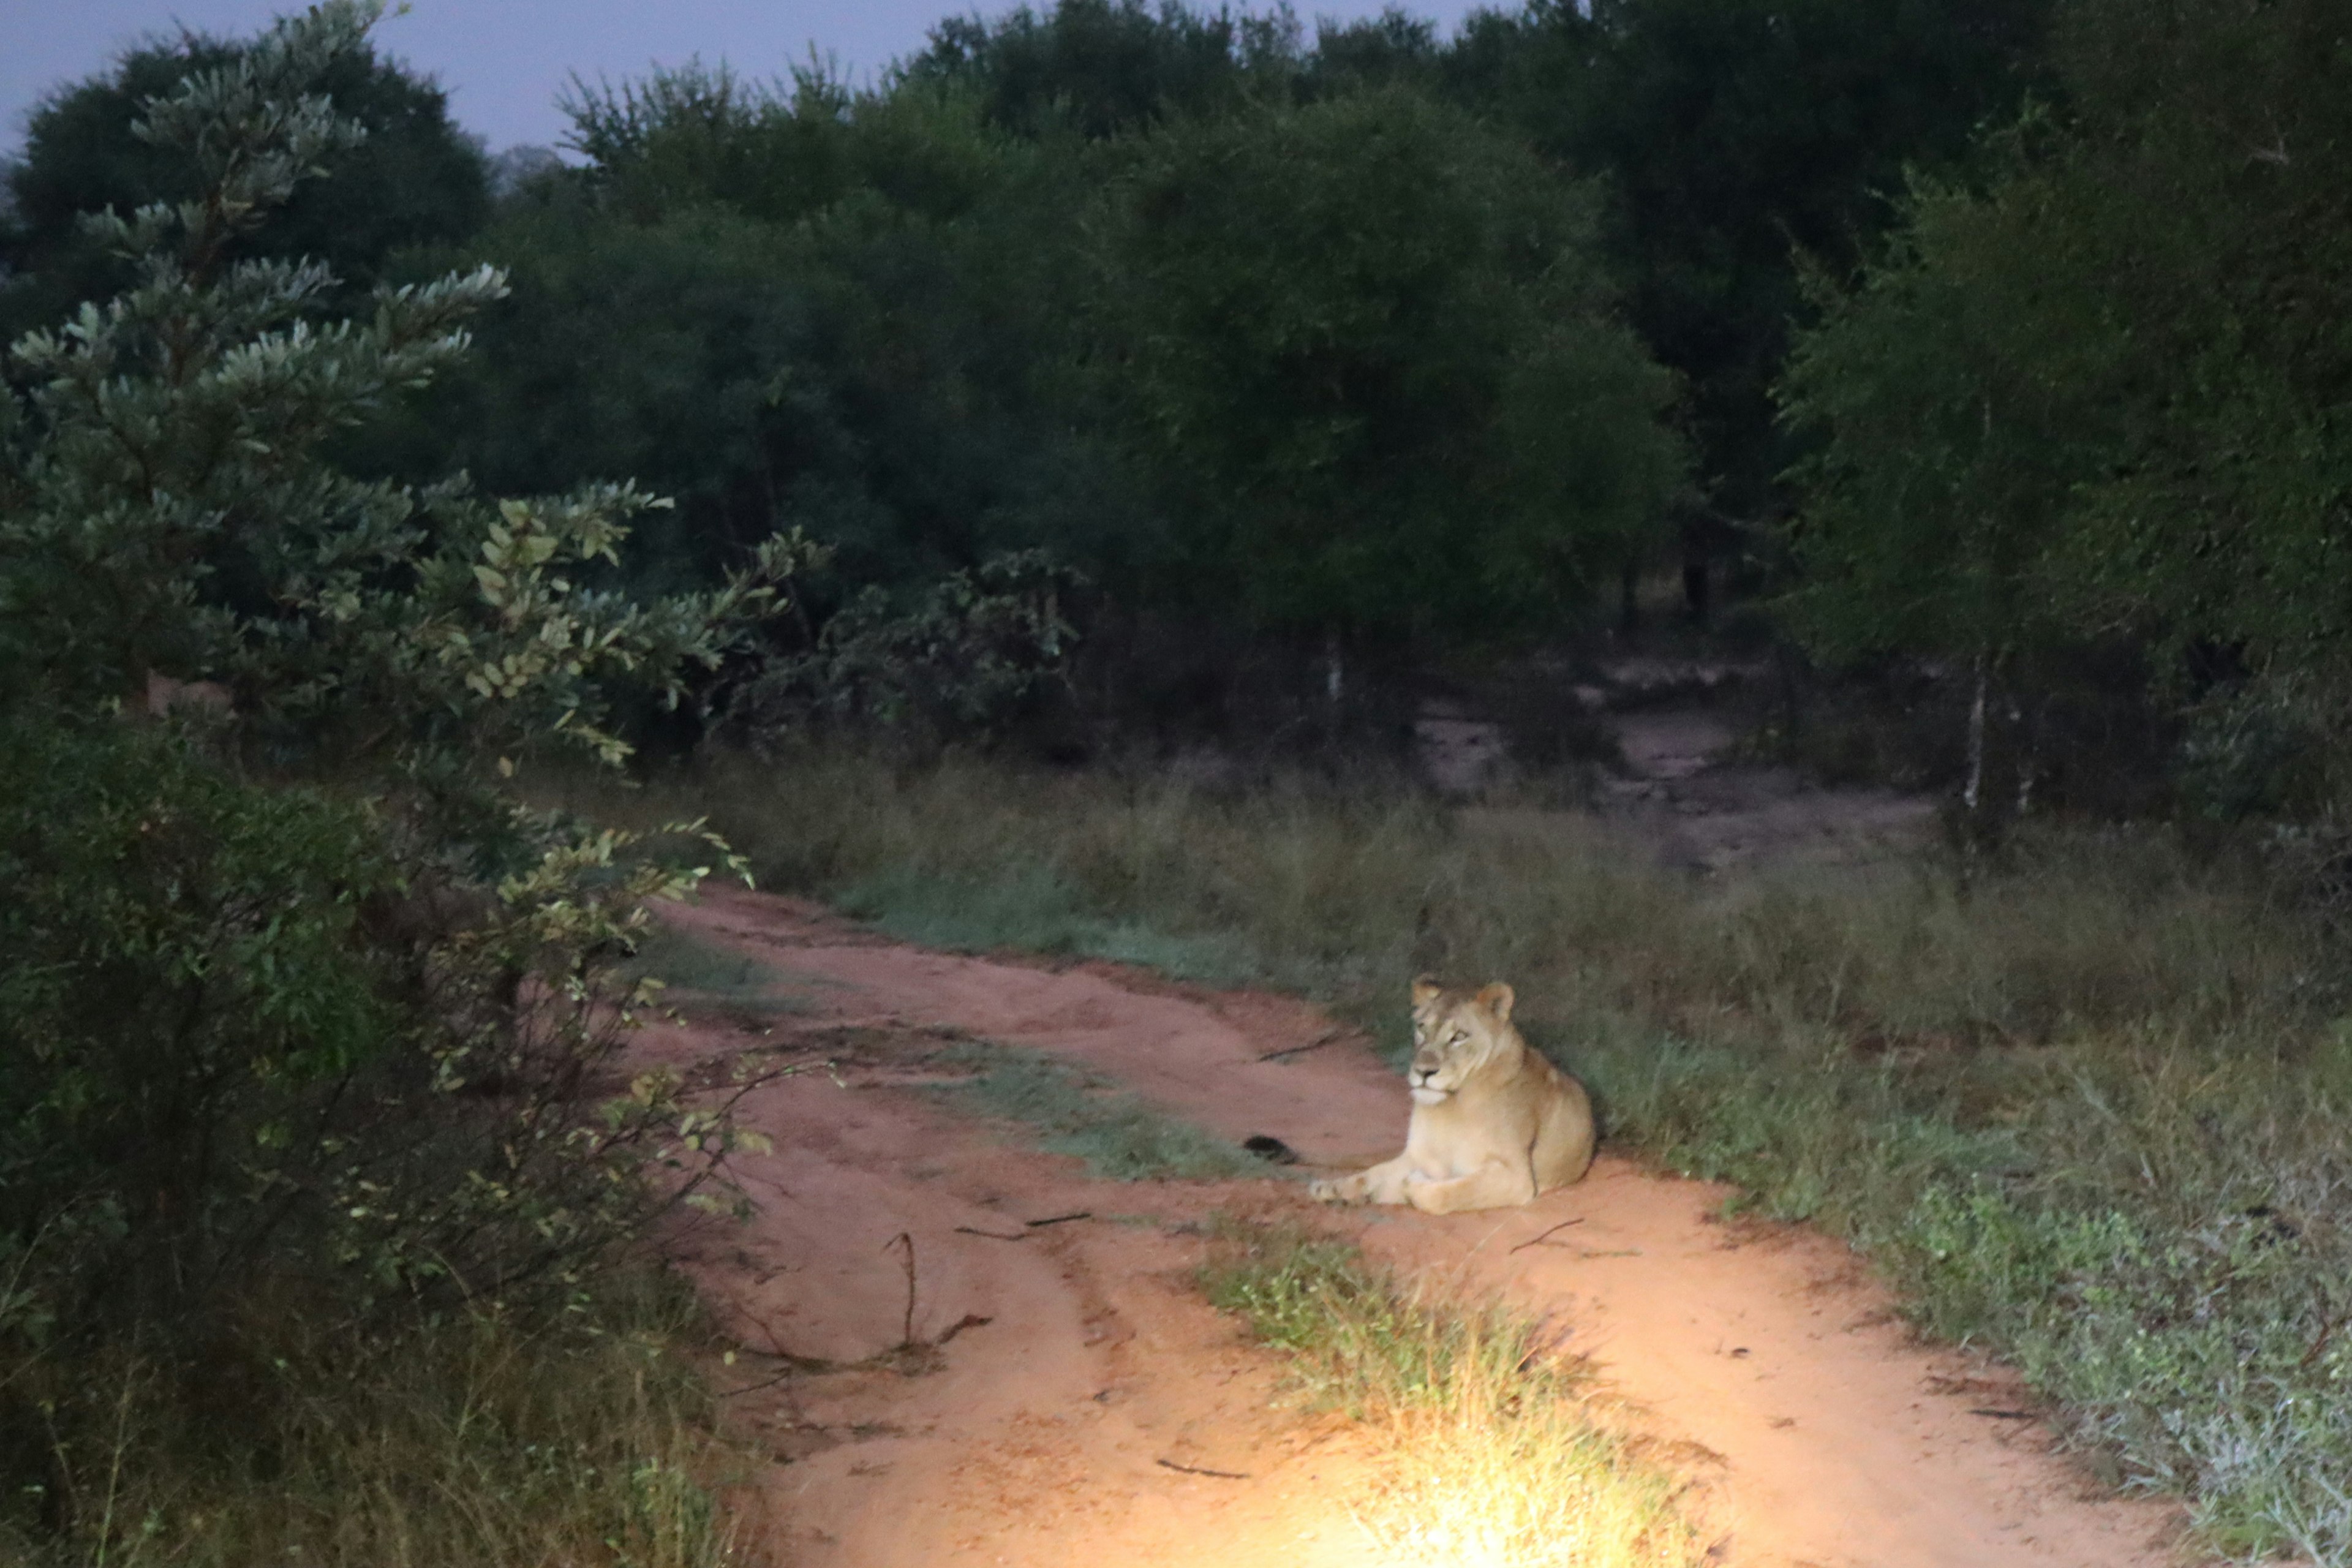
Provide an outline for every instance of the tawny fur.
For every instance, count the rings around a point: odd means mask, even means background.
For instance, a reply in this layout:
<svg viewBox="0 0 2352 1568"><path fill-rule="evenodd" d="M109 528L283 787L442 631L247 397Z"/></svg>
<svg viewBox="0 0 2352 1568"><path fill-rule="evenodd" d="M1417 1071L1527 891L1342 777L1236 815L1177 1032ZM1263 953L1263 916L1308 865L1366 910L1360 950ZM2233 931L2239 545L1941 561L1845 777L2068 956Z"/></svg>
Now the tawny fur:
<svg viewBox="0 0 2352 1568"><path fill-rule="evenodd" d="M1515 995L1508 984L1493 984L1474 994L1450 991L1423 975L1412 984L1416 1047L1406 1076L1414 1099L1404 1150L1399 1156L1354 1174L1311 1184L1310 1194L1326 1202L1409 1205L1433 1214L1515 1205L1580 1179L1592 1161L1596 1132L1589 1096L1581 1084L1529 1048L1509 1019Z"/></svg>

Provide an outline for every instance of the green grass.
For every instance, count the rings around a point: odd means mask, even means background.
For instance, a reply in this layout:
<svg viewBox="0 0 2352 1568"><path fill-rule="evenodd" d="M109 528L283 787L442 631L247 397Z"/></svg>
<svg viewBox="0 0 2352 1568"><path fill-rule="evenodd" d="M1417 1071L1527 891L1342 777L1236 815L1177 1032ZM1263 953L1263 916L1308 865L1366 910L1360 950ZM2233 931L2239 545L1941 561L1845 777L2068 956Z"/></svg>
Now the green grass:
<svg viewBox="0 0 2352 1568"><path fill-rule="evenodd" d="M526 1325L491 1309L368 1342L315 1338L299 1310L261 1312L192 1376L121 1352L68 1365L35 1363L8 1369L8 1394L40 1405L50 1437L42 1487L0 1501L0 1561L44 1568L247 1568L266 1563L331 1568L716 1568L737 1560L712 1489L728 1459L714 1432L710 1393L678 1351L694 1321L682 1287L611 1278L561 1321Z"/></svg>
<svg viewBox="0 0 2352 1568"><path fill-rule="evenodd" d="M1157 1179L1217 1180L1265 1174L1265 1163L1040 1052L971 1041L940 1053L939 1062L974 1068L970 1079L931 1091L949 1103L974 1114L1019 1124L1045 1152L1079 1157L1097 1178L1125 1181Z"/></svg>
<svg viewBox="0 0 2352 1568"><path fill-rule="evenodd" d="M991 930L985 911L1051 901L1059 920L1228 944L1241 975L1316 998L1393 1046L1402 1039L1404 981L1418 971L1514 983L1529 1037L1595 1086L1612 1141L1675 1169L1738 1183L1759 1213L1812 1222L1858 1246L1896 1285L1925 1330L2008 1356L2055 1403L2060 1430L2126 1486L2184 1495L2205 1545L2232 1554L2297 1551L2324 1564L2352 1562L2352 1227L2341 1222L2352 1178L2352 1002L2339 939L2242 856L2197 850L2161 828L2048 830L2025 837L1965 888L1935 858L1857 870L1811 869L1706 885L1661 872L1589 820L1527 808L1454 809L1402 790L1276 780L1249 795L1203 793L1151 775L1045 773L961 757L913 772L835 749L755 769L721 763L676 785L754 858L765 884L837 897L854 888L886 923L925 907L967 911L963 946L1020 945L1016 921ZM660 786L628 799L635 810L677 811Z"/></svg>
<svg viewBox="0 0 2352 1568"><path fill-rule="evenodd" d="M784 1014L811 1010L803 993L809 982L795 982L794 977L754 957L670 925L656 923L640 942L635 955L622 968L621 980L632 984L641 977L654 977L677 996L756 1012Z"/></svg>
<svg viewBox="0 0 2352 1568"><path fill-rule="evenodd" d="M1103 959L1146 966L1174 976L1210 984L1239 984L1250 977L1247 954L1236 942L1213 934L1171 936L1137 922L1106 920L1087 912L1082 894L1060 878L1043 870L979 880L958 880L904 868L890 868L845 885L833 896L837 907L904 941L953 952L1005 950Z"/></svg>
<svg viewBox="0 0 2352 1568"><path fill-rule="evenodd" d="M1540 1324L1489 1301L1458 1300L1411 1288L1365 1263L1354 1247L1295 1226L1223 1226L1202 1281L1213 1303L1243 1318L1257 1339L1291 1355L1297 1394L1312 1405L1340 1410L1373 1429L1381 1447L1378 1491L1358 1504L1358 1519L1387 1558L1502 1568L1676 1568L1710 1560L1676 1503L1682 1484L1591 1415L1581 1366L1553 1352Z"/></svg>

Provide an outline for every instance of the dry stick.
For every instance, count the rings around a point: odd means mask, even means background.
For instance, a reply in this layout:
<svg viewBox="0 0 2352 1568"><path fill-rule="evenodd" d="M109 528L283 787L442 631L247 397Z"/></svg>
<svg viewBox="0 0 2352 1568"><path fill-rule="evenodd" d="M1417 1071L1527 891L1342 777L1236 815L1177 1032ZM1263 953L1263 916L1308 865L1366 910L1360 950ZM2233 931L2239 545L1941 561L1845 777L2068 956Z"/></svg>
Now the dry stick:
<svg viewBox="0 0 2352 1568"><path fill-rule="evenodd" d="M721 1398L733 1397L777 1386L803 1374L798 1368L789 1368L774 1377L740 1387L717 1391L716 1396Z"/></svg>
<svg viewBox="0 0 2352 1568"><path fill-rule="evenodd" d="M2036 1418L2035 1413L2030 1411L1985 1407L1971 1408L1969 1414L1982 1417L2009 1420L2031 1420Z"/></svg>
<svg viewBox="0 0 2352 1568"><path fill-rule="evenodd" d="M910 1233L903 1231L886 1243L883 1250L887 1252L891 1247L903 1244L905 1250L905 1270L907 1278L907 1299L902 1329L901 1349L913 1343L911 1328L916 1299L917 1275L915 1250Z"/></svg>
<svg viewBox="0 0 2352 1568"><path fill-rule="evenodd" d="M1304 1054L1352 1036L1356 1031L1349 1027L1342 1026L1329 1030L1307 1045L1279 1049L1260 1055L1255 1060L1261 1063Z"/></svg>
<svg viewBox="0 0 2352 1568"><path fill-rule="evenodd" d="M1559 1222L1534 1237L1515 1246L1507 1250L1507 1256L1527 1247L1538 1245L1560 1230L1583 1222L1580 1216Z"/></svg>
<svg viewBox="0 0 2352 1568"><path fill-rule="evenodd" d="M1091 1211L1078 1211L1071 1213L1026 1221L1024 1225L1034 1229L1092 1217Z"/></svg>
<svg viewBox="0 0 2352 1568"><path fill-rule="evenodd" d="M992 1317L968 1312L941 1334L933 1343L937 1346L943 1347L966 1329L986 1326L994 1321Z"/></svg>
<svg viewBox="0 0 2352 1568"><path fill-rule="evenodd" d="M1162 1458L1155 1460L1159 1466L1184 1474L1236 1480L1253 1479L1247 1474L1189 1466Z"/></svg>
<svg viewBox="0 0 2352 1568"><path fill-rule="evenodd" d="M2334 1315L2324 1318L2317 1336L2297 1363L2297 1371L2307 1371L2318 1359L2328 1345L2336 1330L2341 1320Z"/></svg>
<svg viewBox="0 0 2352 1568"><path fill-rule="evenodd" d="M1017 1242L1026 1240L1026 1232L1007 1234L962 1226L959 1226L953 1228L957 1233L967 1234L1008 1242Z"/></svg>

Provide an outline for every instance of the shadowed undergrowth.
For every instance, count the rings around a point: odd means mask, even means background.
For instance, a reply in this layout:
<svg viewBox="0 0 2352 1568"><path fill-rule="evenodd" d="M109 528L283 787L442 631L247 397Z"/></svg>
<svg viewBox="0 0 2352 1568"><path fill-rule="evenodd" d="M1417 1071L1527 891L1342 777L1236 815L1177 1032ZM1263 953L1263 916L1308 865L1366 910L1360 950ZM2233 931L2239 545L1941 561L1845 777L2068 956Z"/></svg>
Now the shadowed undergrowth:
<svg viewBox="0 0 2352 1568"><path fill-rule="evenodd" d="M678 1353L693 1332L692 1307L681 1287L615 1275L577 1300L570 1321L527 1324L490 1308L373 1342L317 1341L299 1310L262 1315L220 1346L206 1377L166 1376L129 1352L70 1367L36 1362L7 1370L7 1394L41 1405L54 1437L47 1486L0 1510L0 1561L38 1568L248 1568L267 1563L332 1568L714 1568L735 1560L711 1489L723 1458L707 1386Z"/></svg>

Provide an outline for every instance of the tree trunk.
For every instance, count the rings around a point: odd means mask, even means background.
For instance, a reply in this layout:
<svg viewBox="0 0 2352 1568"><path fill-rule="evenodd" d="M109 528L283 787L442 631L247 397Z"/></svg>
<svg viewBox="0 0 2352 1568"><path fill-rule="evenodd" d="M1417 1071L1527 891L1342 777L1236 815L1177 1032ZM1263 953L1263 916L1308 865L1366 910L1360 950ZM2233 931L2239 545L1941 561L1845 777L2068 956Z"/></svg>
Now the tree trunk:
<svg viewBox="0 0 2352 1568"><path fill-rule="evenodd" d="M1790 642L1782 640L1776 643L1774 658L1782 710L1782 731L1785 742L1793 744L1801 735L1803 719L1800 687L1799 653Z"/></svg>
<svg viewBox="0 0 2352 1568"><path fill-rule="evenodd" d="M2042 711L2040 704L2036 705L2032 722L2028 726L2019 701L2012 696L2008 702L2008 712L2012 730L2018 738L2018 754L2014 812L2015 819L2021 822L2030 810L2036 777Z"/></svg>
<svg viewBox="0 0 2352 1568"><path fill-rule="evenodd" d="M1343 701L1345 688L1344 660L1340 633L1337 626L1327 629L1325 647L1325 690L1328 706L1336 713Z"/></svg>
<svg viewBox="0 0 2352 1568"><path fill-rule="evenodd" d="M1968 726L1967 769L1963 793L1963 848L1967 867L1972 870L1981 836L1980 806L1983 783L1990 665L1987 652L1980 647L1973 661L1974 685Z"/></svg>

